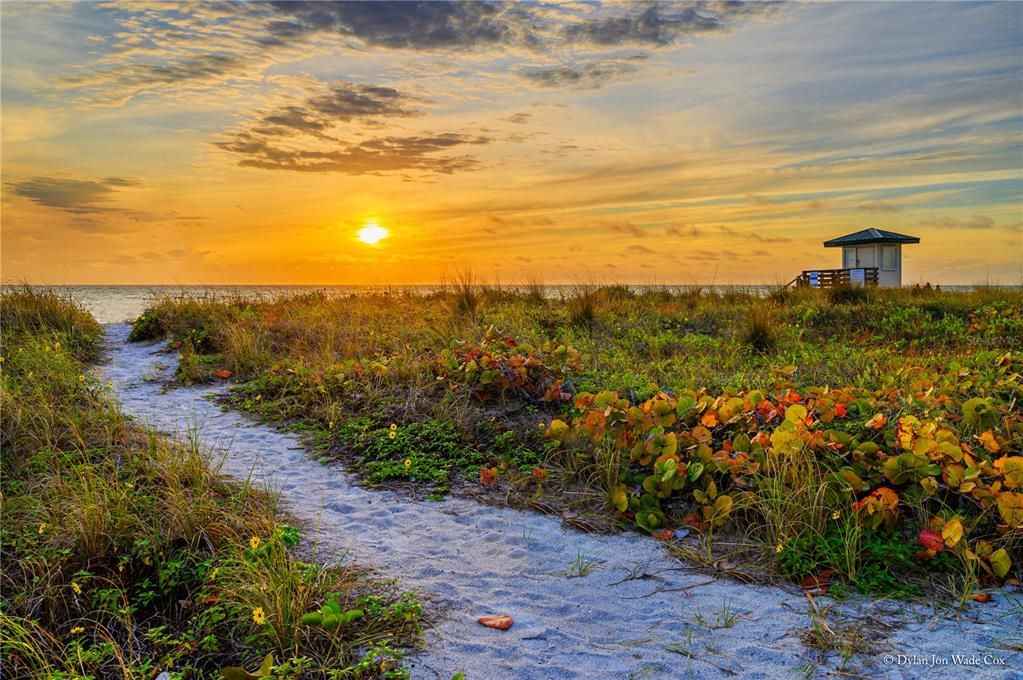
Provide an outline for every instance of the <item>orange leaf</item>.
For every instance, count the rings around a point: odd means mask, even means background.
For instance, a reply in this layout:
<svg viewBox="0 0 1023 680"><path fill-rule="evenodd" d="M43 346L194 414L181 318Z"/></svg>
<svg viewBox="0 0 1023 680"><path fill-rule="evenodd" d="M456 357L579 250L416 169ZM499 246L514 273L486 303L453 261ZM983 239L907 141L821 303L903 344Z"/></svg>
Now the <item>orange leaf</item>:
<svg viewBox="0 0 1023 680"><path fill-rule="evenodd" d="M713 428L718 424L719 420L717 415L713 412L707 412L702 416L700 420L701 424L708 428Z"/></svg>
<svg viewBox="0 0 1023 680"><path fill-rule="evenodd" d="M982 603L988 603L992 601L992 596L988 593L977 593L971 596L971 598L974 601Z"/></svg>
<svg viewBox="0 0 1023 680"><path fill-rule="evenodd" d="M484 485L493 485L497 483L499 473L497 468L493 467L480 468L480 482Z"/></svg>
<svg viewBox="0 0 1023 680"><path fill-rule="evenodd" d="M220 369L215 372L216 378L227 379L232 376L232 372L226 369Z"/></svg>
<svg viewBox="0 0 1023 680"><path fill-rule="evenodd" d="M872 429L881 429L887 423L888 419L886 415L881 413L876 414L866 421L865 426Z"/></svg>
<svg viewBox="0 0 1023 680"><path fill-rule="evenodd" d="M944 541L941 535L937 532L929 530L925 530L920 532L918 539L921 544L930 551L939 552L944 549Z"/></svg>
<svg viewBox="0 0 1023 680"><path fill-rule="evenodd" d="M513 620L510 616L502 615L486 615L478 618L477 621L484 626L495 629L502 630L508 630L513 624Z"/></svg>
<svg viewBox="0 0 1023 680"><path fill-rule="evenodd" d="M658 531L653 534L655 539L665 541L674 538L674 531L670 529L663 529Z"/></svg>

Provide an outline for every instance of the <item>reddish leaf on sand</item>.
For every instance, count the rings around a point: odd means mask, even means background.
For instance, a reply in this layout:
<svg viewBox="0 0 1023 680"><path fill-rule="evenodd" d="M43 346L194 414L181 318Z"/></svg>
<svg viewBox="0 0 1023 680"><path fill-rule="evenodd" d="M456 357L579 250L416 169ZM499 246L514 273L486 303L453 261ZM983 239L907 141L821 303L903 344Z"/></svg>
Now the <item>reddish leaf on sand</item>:
<svg viewBox="0 0 1023 680"><path fill-rule="evenodd" d="M987 603L991 602L993 598L990 594L986 593L976 593L971 596L971 600L981 603Z"/></svg>
<svg viewBox="0 0 1023 680"><path fill-rule="evenodd" d="M694 512L690 512L683 517L682 524L686 525L699 532L703 532L704 528L704 522L700 514Z"/></svg>
<svg viewBox="0 0 1023 680"><path fill-rule="evenodd" d="M226 369L220 369L215 372L216 378L227 379L232 376L232 372Z"/></svg>
<svg viewBox="0 0 1023 680"><path fill-rule="evenodd" d="M658 540L666 541L674 538L674 531L670 529L664 529L654 532L653 536Z"/></svg>
<svg viewBox="0 0 1023 680"><path fill-rule="evenodd" d="M488 615L486 616L482 616L477 619L480 624L487 627L500 630L508 630L513 624L513 620L510 616L500 615Z"/></svg>
<svg viewBox="0 0 1023 680"><path fill-rule="evenodd" d="M497 468L493 467L480 468L480 482L484 485L488 486L495 485L498 480L498 476L499 472Z"/></svg>
<svg viewBox="0 0 1023 680"><path fill-rule="evenodd" d="M808 575L801 580L799 586L807 593L813 595L825 595L830 587L833 570L826 569L815 575Z"/></svg>
<svg viewBox="0 0 1023 680"><path fill-rule="evenodd" d="M937 532L930 530L923 530L918 536L919 543L927 549L938 553L944 549L944 541L941 535Z"/></svg>

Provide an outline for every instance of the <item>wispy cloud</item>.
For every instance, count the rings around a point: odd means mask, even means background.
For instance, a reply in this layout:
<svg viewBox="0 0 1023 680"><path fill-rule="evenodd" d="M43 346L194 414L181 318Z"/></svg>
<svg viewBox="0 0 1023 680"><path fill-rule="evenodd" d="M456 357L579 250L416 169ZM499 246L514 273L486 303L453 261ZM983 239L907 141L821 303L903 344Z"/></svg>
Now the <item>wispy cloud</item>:
<svg viewBox="0 0 1023 680"><path fill-rule="evenodd" d="M28 179L8 184L14 194L25 198L40 206L58 209L73 214L80 215L119 210L106 204L119 188L142 186L142 181L135 178L109 177L98 180L83 180L54 177L33 177Z"/></svg>

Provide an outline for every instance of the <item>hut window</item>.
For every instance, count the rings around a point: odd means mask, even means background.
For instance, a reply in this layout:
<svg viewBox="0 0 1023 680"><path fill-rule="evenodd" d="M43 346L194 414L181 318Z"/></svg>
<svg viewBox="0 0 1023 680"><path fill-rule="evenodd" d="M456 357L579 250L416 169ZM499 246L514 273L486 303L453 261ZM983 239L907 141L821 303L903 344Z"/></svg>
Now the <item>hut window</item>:
<svg viewBox="0 0 1023 680"><path fill-rule="evenodd" d="M898 255L897 246L882 246L882 258L881 269L887 271L893 271L897 270Z"/></svg>

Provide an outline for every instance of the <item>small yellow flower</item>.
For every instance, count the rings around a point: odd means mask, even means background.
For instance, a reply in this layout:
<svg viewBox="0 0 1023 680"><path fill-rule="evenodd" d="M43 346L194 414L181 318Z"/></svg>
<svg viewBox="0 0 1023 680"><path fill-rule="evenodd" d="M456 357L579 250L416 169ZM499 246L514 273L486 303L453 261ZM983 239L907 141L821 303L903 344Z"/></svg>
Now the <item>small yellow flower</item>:
<svg viewBox="0 0 1023 680"><path fill-rule="evenodd" d="M384 661L380 663L379 667L381 671L386 671L388 667L388 665L386 661Z"/></svg>
<svg viewBox="0 0 1023 680"><path fill-rule="evenodd" d="M333 430L335 426L335 422L332 420L330 420L328 424L328 429Z"/></svg>
<svg viewBox="0 0 1023 680"><path fill-rule="evenodd" d="M80 586L77 582L73 581L72 581L70 585L71 588L74 593L74 594L79 595L81 594L82 590Z"/></svg>
<svg viewBox="0 0 1023 680"><path fill-rule="evenodd" d="M254 535L250 537L249 544L252 549L258 548L261 543L261 539L257 536Z"/></svg>
<svg viewBox="0 0 1023 680"><path fill-rule="evenodd" d="M119 573L123 573L125 568L123 563L122 563L118 565L118 569Z"/></svg>
<svg viewBox="0 0 1023 680"><path fill-rule="evenodd" d="M396 431L392 430L391 430L388 435L391 440L395 439L396 437Z"/></svg>
<svg viewBox="0 0 1023 680"><path fill-rule="evenodd" d="M839 519L841 515L841 511L840 510L836 510L832 513L831 517L834 521L835 520Z"/></svg>
<svg viewBox="0 0 1023 680"><path fill-rule="evenodd" d="M784 547L782 543L778 543L775 547L775 552L777 553L781 553L784 549Z"/></svg>
<svg viewBox="0 0 1023 680"><path fill-rule="evenodd" d="M114 381L112 380L108 380L107 385L107 386L109 389L113 389L115 385Z"/></svg>
<svg viewBox="0 0 1023 680"><path fill-rule="evenodd" d="M412 463L411 459L405 459L404 463L404 467L407 469L411 468Z"/></svg>
<svg viewBox="0 0 1023 680"><path fill-rule="evenodd" d="M83 375L79 375L79 381L80 383L84 383L86 379L87 378Z"/></svg>
<svg viewBox="0 0 1023 680"><path fill-rule="evenodd" d="M133 483L131 482L127 482L123 485L128 489L133 489L135 488Z"/></svg>
<svg viewBox="0 0 1023 680"><path fill-rule="evenodd" d="M262 396L261 394L257 394L255 398L256 401L260 401L262 400Z"/></svg>
<svg viewBox="0 0 1023 680"><path fill-rule="evenodd" d="M396 423L392 423L390 426L390 430L394 431L397 430L397 426Z"/></svg>
<svg viewBox="0 0 1023 680"><path fill-rule="evenodd" d="M4 357L0 356L0 363L3 363L4 361Z"/></svg>
<svg viewBox="0 0 1023 680"><path fill-rule="evenodd" d="M263 609L260 607L258 607L253 610L252 615L253 620L256 624L261 625L265 622L265 615Z"/></svg>
<svg viewBox="0 0 1023 680"><path fill-rule="evenodd" d="M219 567L216 567L211 571L210 576L211 579L215 579L217 576L219 572Z"/></svg>
<svg viewBox="0 0 1023 680"><path fill-rule="evenodd" d="M47 530L47 526L49 526L44 522L43 522L39 524L38 530L38 534L43 534Z"/></svg>
<svg viewBox="0 0 1023 680"><path fill-rule="evenodd" d="M54 348L58 350L61 348L61 344L60 342L56 342L54 346Z"/></svg>
<svg viewBox="0 0 1023 680"><path fill-rule="evenodd" d="M34 374L34 371L30 370L27 375L28 378L32 378Z"/></svg>
<svg viewBox="0 0 1023 680"><path fill-rule="evenodd" d="M81 626L74 626L70 631L71 634L74 635L80 634L84 632L85 628Z"/></svg>

